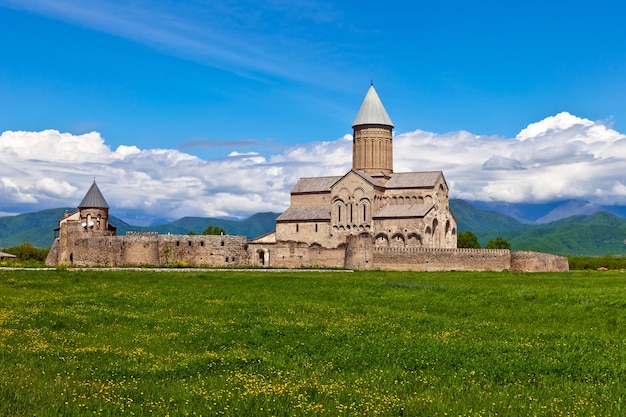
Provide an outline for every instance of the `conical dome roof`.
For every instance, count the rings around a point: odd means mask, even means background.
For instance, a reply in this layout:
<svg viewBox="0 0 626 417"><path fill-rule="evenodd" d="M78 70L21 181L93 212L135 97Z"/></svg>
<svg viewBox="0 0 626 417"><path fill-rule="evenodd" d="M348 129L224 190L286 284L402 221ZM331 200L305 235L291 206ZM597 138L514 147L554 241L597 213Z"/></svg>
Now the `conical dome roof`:
<svg viewBox="0 0 626 417"><path fill-rule="evenodd" d="M99 189L94 179L94 181L87 193L77 208L110 208Z"/></svg>
<svg viewBox="0 0 626 417"><path fill-rule="evenodd" d="M383 105L372 84L371 84L359 111L353 123L352 127L360 125L369 125L367 124L384 125L394 127L394 126Z"/></svg>

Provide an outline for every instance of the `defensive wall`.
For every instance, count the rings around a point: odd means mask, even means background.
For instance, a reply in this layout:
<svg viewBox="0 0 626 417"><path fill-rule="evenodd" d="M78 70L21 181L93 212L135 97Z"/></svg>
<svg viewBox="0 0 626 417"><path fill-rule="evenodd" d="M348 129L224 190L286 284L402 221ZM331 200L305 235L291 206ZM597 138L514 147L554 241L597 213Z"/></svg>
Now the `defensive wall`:
<svg viewBox="0 0 626 417"><path fill-rule="evenodd" d="M290 241L247 243L245 236L215 235L160 235L155 232L129 232L124 236L103 236L71 238L62 245L56 240L46 261L47 265L60 265L93 266L98 265L121 266L156 266L179 265L214 267L234 267L249 266L289 268L315 267L326 268L346 268L359 270L466 271L500 271L507 270L523 272L556 271L569 271L567 258L538 252L511 251L504 249L450 249L440 248L376 246L370 235L349 236L346 243L333 248L325 248L318 244Z"/></svg>
<svg viewBox="0 0 626 417"><path fill-rule="evenodd" d="M251 257L250 264L255 266L288 268L311 267L346 268L360 270L370 269L381 270L434 271L502 271L506 270L522 272L564 272L569 271L567 258L549 254L535 252L513 251L506 249L459 249L408 247L376 247L371 238L366 235L348 237L347 243L331 249L316 245L287 241L271 243L250 243L249 251Z"/></svg>
<svg viewBox="0 0 626 417"><path fill-rule="evenodd" d="M241 266L248 265L247 245L245 236L215 235L160 235L155 232L129 232L124 236L78 237L70 240L63 250L59 250L59 239L56 239L46 261L47 265L57 265L61 264L81 266L107 265L114 266L131 266L152 265L156 266L177 265L204 266L210 267Z"/></svg>

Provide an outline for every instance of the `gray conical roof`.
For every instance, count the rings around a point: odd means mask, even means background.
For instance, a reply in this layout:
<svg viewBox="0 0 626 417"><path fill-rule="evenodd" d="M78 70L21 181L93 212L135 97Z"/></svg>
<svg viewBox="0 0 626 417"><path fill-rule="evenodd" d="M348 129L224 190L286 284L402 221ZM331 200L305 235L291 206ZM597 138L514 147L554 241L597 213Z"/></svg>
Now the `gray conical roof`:
<svg viewBox="0 0 626 417"><path fill-rule="evenodd" d="M383 105L372 84L371 84L359 111L353 123L352 127L360 125L374 124L379 125L384 125L394 127L394 126Z"/></svg>
<svg viewBox="0 0 626 417"><path fill-rule="evenodd" d="M87 193L77 208L110 208L99 189L94 179L94 181Z"/></svg>

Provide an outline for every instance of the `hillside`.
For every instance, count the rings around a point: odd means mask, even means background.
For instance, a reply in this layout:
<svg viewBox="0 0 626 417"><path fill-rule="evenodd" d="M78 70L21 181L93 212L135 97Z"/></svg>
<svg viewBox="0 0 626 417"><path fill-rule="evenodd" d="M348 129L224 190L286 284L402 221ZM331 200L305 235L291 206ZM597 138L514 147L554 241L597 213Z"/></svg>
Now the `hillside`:
<svg viewBox="0 0 626 417"><path fill-rule="evenodd" d="M490 240L502 236L510 242L514 250L525 249L563 255L593 256L616 255L626 256L626 219L604 212L598 212L588 216L574 216L544 224L524 223L512 217L490 211L482 210L463 200L450 200L450 206L458 224L458 231L474 231L483 246ZM252 238L274 230L277 213L257 213L242 221L212 218L186 217L164 225L144 227L133 226L111 215L110 222L118 228L118 234L123 235L130 231L155 231L159 233L186 234L192 231L199 234L209 225L220 227L232 235L241 235ZM53 243L55 229L66 208L58 208L14 216L0 217L0 247L6 248L29 242L38 247L48 247Z"/></svg>

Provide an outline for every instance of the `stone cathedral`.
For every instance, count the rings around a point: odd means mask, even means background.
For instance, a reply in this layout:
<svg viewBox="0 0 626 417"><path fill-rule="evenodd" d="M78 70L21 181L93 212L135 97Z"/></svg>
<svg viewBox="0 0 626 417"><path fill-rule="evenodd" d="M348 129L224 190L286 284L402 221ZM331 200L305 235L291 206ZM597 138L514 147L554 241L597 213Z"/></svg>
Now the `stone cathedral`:
<svg viewBox="0 0 626 417"><path fill-rule="evenodd" d="M290 207L277 218L274 240L304 242L327 248L333 248L346 242L347 237L353 235L371 236L375 247L396 247L457 248L457 227L455 219L449 208L448 188L442 171L395 173L393 169L393 124L374 88L371 84L353 123L353 136L352 169L343 176L301 178L292 189Z"/></svg>

